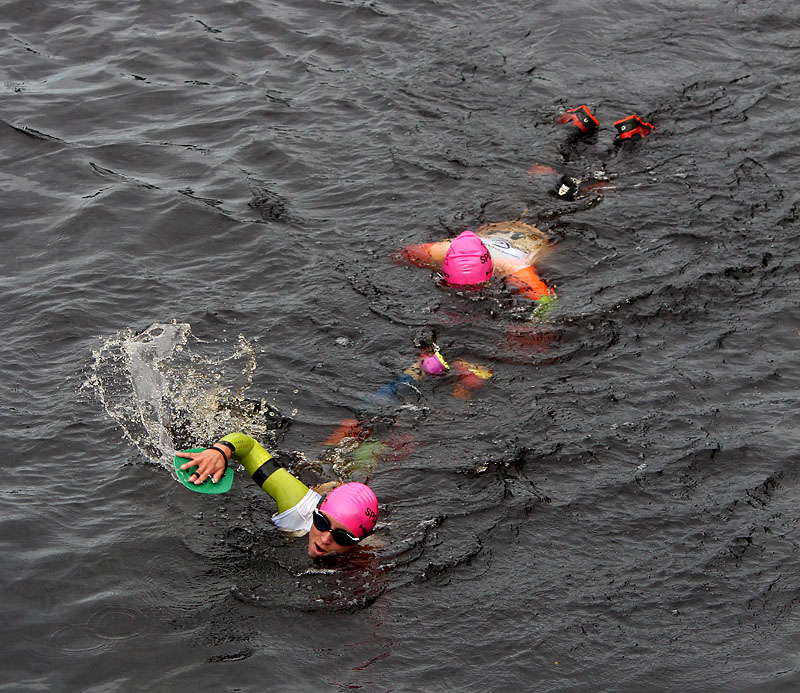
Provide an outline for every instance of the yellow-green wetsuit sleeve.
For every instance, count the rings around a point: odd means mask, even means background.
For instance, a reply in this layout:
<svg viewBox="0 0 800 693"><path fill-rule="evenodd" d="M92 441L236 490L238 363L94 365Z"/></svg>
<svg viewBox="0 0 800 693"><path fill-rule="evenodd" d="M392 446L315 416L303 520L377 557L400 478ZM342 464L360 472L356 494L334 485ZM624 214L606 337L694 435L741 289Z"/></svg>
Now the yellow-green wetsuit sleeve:
<svg viewBox="0 0 800 693"><path fill-rule="evenodd" d="M275 500L278 506L278 514L295 506L305 497L309 490L307 486L284 469L276 465L271 454L262 447L255 439L241 432L235 432L220 438L234 446L233 456L238 460L258 485Z"/></svg>

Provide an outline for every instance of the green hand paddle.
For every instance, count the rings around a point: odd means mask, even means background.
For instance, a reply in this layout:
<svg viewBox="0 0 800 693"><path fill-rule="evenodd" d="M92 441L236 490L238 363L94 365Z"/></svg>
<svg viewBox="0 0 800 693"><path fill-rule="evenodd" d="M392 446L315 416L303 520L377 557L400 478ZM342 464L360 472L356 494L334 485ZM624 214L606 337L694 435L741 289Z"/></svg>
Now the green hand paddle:
<svg viewBox="0 0 800 693"><path fill-rule="evenodd" d="M189 479L197 465L185 470L180 469L181 465L191 461L187 458L180 457L176 455L174 458L174 466L180 482L188 488L196 492L208 494L218 494L227 492L232 486L234 474L232 468L227 468L221 479L215 485L209 476L202 484L197 485L190 481ZM195 448L184 451L187 452L202 452L205 448Z"/></svg>

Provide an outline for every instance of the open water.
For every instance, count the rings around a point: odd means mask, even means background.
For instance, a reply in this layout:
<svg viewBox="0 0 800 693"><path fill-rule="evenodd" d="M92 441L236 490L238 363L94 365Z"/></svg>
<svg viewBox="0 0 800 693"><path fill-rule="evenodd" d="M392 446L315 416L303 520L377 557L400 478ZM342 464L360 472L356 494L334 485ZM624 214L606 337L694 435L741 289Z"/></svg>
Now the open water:
<svg viewBox="0 0 800 693"><path fill-rule="evenodd" d="M146 2L8 0L2 7L0 405L4 458L0 494L2 691L794 691L800 687L800 553L797 403L800 347L798 188L800 5L794 0L545 1L493 0L249 0ZM192 494L168 471L173 447L235 427L248 429L301 473L331 473L316 462L326 435L415 357L414 335L432 328L445 355L489 365L495 376L469 400L451 397L452 381L427 381L388 418L405 446L373 469L371 482L382 502L381 547L354 560L317 566L268 522L273 503L242 474L224 497ZM475 296L441 289L432 273L392 262L397 248L522 215L554 241L539 269L561 298L544 325L527 321L525 306L496 286ZM534 163L582 177L603 169L611 184L590 202L560 203L550 194L556 179L528 172ZM586 102L602 123L596 140L565 158L559 112ZM633 112L655 124L658 131L632 148L615 149L612 122Z"/></svg>

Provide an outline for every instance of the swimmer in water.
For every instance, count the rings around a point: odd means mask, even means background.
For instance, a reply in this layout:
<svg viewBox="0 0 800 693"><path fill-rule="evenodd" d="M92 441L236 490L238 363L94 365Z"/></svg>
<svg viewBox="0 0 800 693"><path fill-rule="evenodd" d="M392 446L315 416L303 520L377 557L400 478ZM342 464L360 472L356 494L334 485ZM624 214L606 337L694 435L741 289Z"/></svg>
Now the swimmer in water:
<svg viewBox="0 0 800 693"><path fill-rule="evenodd" d="M373 491L364 483L353 481L342 484L331 482L310 488L274 461L273 456L251 437L240 431L225 436L199 453L176 451L176 456L188 459L180 468L186 470L197 467L188 479L197 486L211 478L214 483L220 482L232 458L241 464L259 486L277 502L277 511L270 519L282 531L296 535L308 534L307 554L314 559L345 553L360 545L362 541L373 533L378 519L378 501ZM436 376L445 375L450 368L432 341L425 344L419 357L396 378L373 394L367 401L373 409L402 396L406 387L411 387L426 375ZM327 441L325 445L338 445L346 435L356 436L354 449L363 448L361 455L371 465L388 445L372 437L370 427L357 420L346 420ZM491 371L460 360L455 362L457 380L453 395L466 397L491 376ZM358 427L357 437L354 426Z"/></svg>
<svg viewBox="0 0 800 693"><path fill-rule="evenodd" d="M390 459L397 460L407 455L416 445L412 436L393 431L397 423L392 415L389 420L390 432L385 431L387 418L381 415L387 407L395 404L411 395L420 393L418 387L424 377L435 378L452 384L451 396L460 399L468 399L493 376L491 369L484 365L457 358L448 363L441 354L432 331L423 329L414 339L416 346L421 349L420 355L390 382L364 398L364 411L359 418L345 418L323 443L329 449L321 458L332 463L349 478L354 474L369 476L379 462Z"/></svg>
<svg viewBox="0 0 800 693"><path fill-rule="evenodd" d="M378 501L370 487L363 483L351 482L336 486L325 495L308 487L286 470L275 463L271 455L253 438L243 433L235 432L225 436L208 448L198 453L176 451L176 455L187 459L180 469L197 468L188 479L196 484L202 484L210 477L215 484L221 479L231 459L236 459L262 489L277 502L277 512L271 518L274 524L283 531L296 534L308 534L307 554L313 559L345 553L356 547L373 532L378 519ZM325 489L335 484L325 484Z"/></svg>
<svg viewBox="0 0 800 693"><path fill-rule="evenodd" d="M495 277L501 279L513 292L537 303L536 316L540 317L554 305L557 293L540 278L533 263L549 249L549 243L545 234L537 228L521 221L508 221L482 225L476 232L465 230L454 239L406 246L395 255L395 260L441 271L445 285L453 287L481 287Z"/></svg>
<svg viewBox="0 0 800 693"><path fill-rule="evenodd" d="M395 260L441 271L445 285L456 287L483 286L493 277L502 279L513 292L537 303L533 318L540 321L553 307L557 298L555 290L540 278L534 264L550 247L545 233L533 226L518 220L483 225L474 232L466 230L454 239L407 246L395 255ZM592 140L599 128L599 122L585 104L568 110L559 117L559 123L569 127L568 138L559 149L565 163L576 157ZM594 191L600 191L609 184L609 178L602 171L580 178L567 174L562 175L553 194L561 200L574 201ZM634 114L613 122L617 132L614 144L617 151L633 146L656 129L654 125ZM559 174L555 168L541 164L533 164L528 171L540 175ZM603 198L599 195L589 202L589 207Z"/></svg>
<svg viewBox="0 0 800 693"><path fill-rule="evenodd" d="M612 125L617 131L612 146L597 145L597 136L600 126L599 122L586 104L568 109L558 116L558 123L567 127L567 136L557 149L565 166L569 166L570 162L582 158L589 152L603 161L601 170L580 173L559 171L554 167L539 163L530 166L527 172L537 175L562 175L553 190L553 195L560 200L574 202L586 197L590 193L602 190L610 185L611 179L605 170L607 161L614 157L621 157L656 130L656 126L635 114L615 120ZM596 203L600 197L590 201L590 205Z"/></svg>
<svg viewBox="0 0 800 693"><path fill-rule="evenodd" d="M456 359L449 363L443 358L432 331L422 330L414 339L415 343L421 350L420 356L406 368L393 381L382 387L370 396L366 402L377 406L402 396L407 388L411 388L422 380L424 376L446 376L451 373L456 376L452 394L454 398L469 399L472 393L494 374L486 366L461 359Z"/></svg>

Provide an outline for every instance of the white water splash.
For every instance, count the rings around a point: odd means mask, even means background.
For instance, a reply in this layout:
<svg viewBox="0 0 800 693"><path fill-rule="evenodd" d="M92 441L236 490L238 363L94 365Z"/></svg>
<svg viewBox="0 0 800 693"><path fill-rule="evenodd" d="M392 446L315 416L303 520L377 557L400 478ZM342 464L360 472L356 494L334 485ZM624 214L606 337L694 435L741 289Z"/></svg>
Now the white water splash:
<svg viewBox="0 0 800 693"><path fill-rule="evenodd" d="M240 335L233 351L225 344L201 343L192 333L190 324L174 323L155 323L137 334L127 330L102 339L101 347L93 351L93 362L90 375L85 386L93 390L107 412L120 426L124 434L148 460L171 470L174 449L206 445L225 433L240 430L262 440L274 438L276 430L289 424L268 402L245 397L257 367L257 346ZM229 352L218 356L210 354L221 347Z"/></svg>

